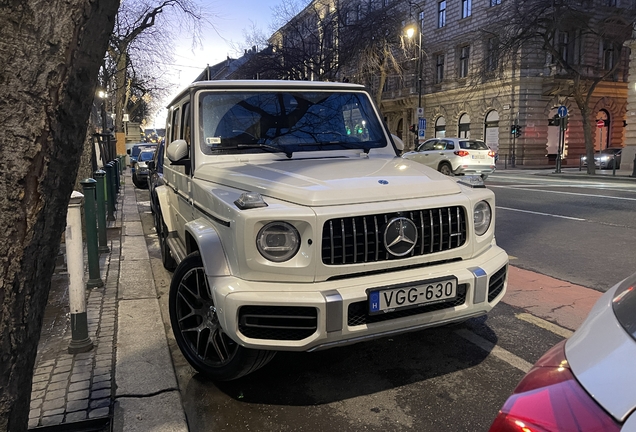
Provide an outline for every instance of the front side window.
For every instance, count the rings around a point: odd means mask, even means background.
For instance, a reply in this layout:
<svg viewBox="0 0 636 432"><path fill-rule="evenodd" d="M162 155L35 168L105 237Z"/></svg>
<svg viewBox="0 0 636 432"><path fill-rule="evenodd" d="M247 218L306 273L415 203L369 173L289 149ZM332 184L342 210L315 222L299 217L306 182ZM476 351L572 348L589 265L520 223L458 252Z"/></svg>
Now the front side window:
<svg viewBox="0 0 636 432"><path fill-rule="evenodd" d="M438 28L442 28L442 27L446 26L446 2L445 0L438 2Z"/></svg>
<svg viewBox="0 0 636 432"><path fill-rule="evenodd" d="M501 4L501 0L490 0L490 5L491 7L496 6Z"/></svg>
<svg viewBox="0 0 636 432"><path fill-rule="evenodd" d="M494 37L488 39L487 47L486 66L487 71L491 72L495 71L498 67L499 47L499 42L498 38Z"/></svg>
<svg viewBox="0 0 636 432"><path fill-rule="evenodd" d="M472 0L462 0L462 18L466 18L472 15Z"/></svg>
<svg viewBox="0 0 636 432"><path fill-rule="evenodd" d="M246 91L224 92L205 91L199 95L199 128L201 148L204 154L226 154L272 152L282 152L289 155L296 152L349 149L367 150L387 146L382 126L366 94L358 92Z"/></svg>
<svg viewBox="0 0 636 432"><path fill-rule="evenodd" d="M459 69L459 77L464 78L468 76L469 64L470 46L464 46L460 48Z"/></svg>

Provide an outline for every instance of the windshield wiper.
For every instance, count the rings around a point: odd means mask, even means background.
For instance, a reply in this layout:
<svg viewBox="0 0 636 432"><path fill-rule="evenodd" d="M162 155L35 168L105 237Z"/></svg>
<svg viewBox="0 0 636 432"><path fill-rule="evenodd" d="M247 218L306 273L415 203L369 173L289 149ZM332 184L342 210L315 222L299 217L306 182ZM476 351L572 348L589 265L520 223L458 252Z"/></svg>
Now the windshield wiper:
<svg viewBox="0 0 636 432"><path fill-rule="evenodd" d="M261 143L255 143L253 144L236 144L236 149L257 148L267 150L271 152L280 153L284 153L288 159L292 159L292 152L283 149L279 147L267 144Z"/></svg>

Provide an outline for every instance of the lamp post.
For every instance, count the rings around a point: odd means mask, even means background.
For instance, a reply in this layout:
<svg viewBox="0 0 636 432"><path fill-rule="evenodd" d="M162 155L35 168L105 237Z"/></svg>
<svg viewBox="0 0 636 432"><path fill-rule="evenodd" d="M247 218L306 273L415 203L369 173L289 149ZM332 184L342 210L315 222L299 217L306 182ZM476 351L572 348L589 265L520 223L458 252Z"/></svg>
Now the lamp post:
<svg viewBox="0 0 636 432"><path fill-rule="evenodd" d="M418 127L418 137L417 144L424 141L425 137L426 119L425 121L422 105L422 53L423 55L422 46L422 34L421 30L414 23L406 28L406 37L413 40L416 32L418 36L417 51L417 64L416 68L417 78L418 106L417 105Z"/></svg>

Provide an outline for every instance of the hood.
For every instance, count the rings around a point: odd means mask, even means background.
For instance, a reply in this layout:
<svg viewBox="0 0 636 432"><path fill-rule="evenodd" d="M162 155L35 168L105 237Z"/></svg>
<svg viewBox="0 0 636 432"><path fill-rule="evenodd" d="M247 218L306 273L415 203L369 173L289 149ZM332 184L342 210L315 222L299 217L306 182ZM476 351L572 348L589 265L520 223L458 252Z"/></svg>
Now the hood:
<svg viewBox="0 0 636 432"><path fill-rule="evenodd" d="M398 158L344 158L337 158L276 160L206 164L199 166L194 174L196 178L224 185L246 191L258 192L263 195L306 206L326 206L429 197L460 193L460 188L454 180L418 163Z"/></svg>

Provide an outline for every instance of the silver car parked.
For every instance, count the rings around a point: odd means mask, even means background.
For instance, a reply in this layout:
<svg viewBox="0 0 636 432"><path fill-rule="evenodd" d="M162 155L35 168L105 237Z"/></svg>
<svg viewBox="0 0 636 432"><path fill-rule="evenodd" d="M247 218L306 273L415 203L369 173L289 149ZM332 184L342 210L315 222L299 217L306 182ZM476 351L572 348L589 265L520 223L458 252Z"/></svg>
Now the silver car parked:
<svg viewBox="0 0 636 432"><path fill-rule="evenodd" d="M495 162L495 152L491 150L483 141L464 138L434 138L428 140L423 143L414 151L408 152L402 155L403 158L410 159L433 168L446 175L455 175L472 174L481 175L484 179L496 169Z"/></svg>

